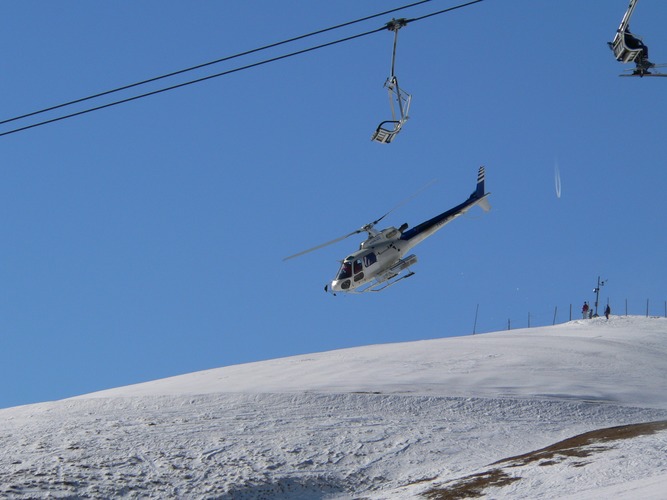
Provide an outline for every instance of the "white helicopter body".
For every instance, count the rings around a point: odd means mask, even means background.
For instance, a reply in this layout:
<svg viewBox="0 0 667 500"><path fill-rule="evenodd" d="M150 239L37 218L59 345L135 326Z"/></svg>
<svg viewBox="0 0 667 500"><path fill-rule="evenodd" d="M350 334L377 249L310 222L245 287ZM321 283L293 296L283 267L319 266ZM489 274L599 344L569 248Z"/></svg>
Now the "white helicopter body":
<svg viewBox="0 0 667 500"><path fill-rule="evenodd" d="M349 234L318 246L283 259L290 259L339 241L355 234L367 232L369 237L360 244L360 249L345 258L335 278L325 286L325 291L335 294L339 292L358 293L369 291L380 291L414 274L408 269L418 261L415 254L406 255L412 248L456 218L465 213L475 205L479 205L485 212L490 209L484 185L485 175L484 167L479 167L477 185L475 190L466 201L410 229L404 224L398 228L389 227L380 231L374 230L374 225L387 215ZM407 274L400 275L407 270Z"/></svg>

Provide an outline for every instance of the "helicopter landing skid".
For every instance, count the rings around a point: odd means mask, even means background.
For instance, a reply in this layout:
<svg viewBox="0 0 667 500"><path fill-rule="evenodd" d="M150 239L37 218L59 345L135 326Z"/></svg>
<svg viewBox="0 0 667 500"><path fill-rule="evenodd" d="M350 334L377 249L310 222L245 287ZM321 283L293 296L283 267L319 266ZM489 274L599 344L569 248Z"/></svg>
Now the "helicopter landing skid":
<svg viewBox="0 0 667 500"><path fill-rule="evenodd" d="M379 292L397 283L402 280L410 277L414 275L414 272L410 271L409 273L403 276L397 278L396 276L385 282L382 287L374 288L382 283L377 283L363 290L363 292Z"/></svg>

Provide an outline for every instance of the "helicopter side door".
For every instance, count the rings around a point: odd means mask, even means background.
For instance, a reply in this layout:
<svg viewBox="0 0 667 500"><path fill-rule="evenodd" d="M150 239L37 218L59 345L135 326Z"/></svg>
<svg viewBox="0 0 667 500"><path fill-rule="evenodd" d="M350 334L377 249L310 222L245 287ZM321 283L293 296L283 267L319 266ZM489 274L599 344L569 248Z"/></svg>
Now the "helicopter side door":
<svg viewBox="0 0 667 500"><path fill-rule="evenodd" d="M377 255L373 252L369 252L365 254L360 255L354 260L353 264L353 268L354 282L359 282L365 278L364 270L366 270L372 266L377 262Z"/></svg>

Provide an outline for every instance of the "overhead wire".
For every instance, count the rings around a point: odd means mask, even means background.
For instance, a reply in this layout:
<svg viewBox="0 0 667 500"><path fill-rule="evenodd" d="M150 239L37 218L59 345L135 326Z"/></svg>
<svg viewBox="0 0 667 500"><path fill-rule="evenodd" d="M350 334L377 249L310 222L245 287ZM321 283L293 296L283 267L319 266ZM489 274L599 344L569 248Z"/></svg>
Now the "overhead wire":
<svg viewBox="0 0 667 500"><path fill-rule="evenodd" d="M164 79L200 69L231 60L266 50L348 26L419 5L434 0L420 0L420 1L400 7L350 21L327 28L318 30L307 34L301 35L253 49L207 62L140 81L63 103L0 121L1 125L58 109L126 90Z"/></svg>
<svg viewBox="0 0 667 500"><path fill-rule="evenodd" d="M280 60L367 36L387 29L387 25L369 31L275 57L192 80L90 108L13 129L0 133L1 137L89 113L191 85L270 63ZM285 44L336 29L432 1L433 0L422 0L411 4L393 9L328 28L237 54L139 82L96 94L1 121L0 125L37 115L97 98L184 73ZM414 22L482 2L484 0L472 0L472 1L419 17L406 20L406 24L410 22Z"/></svg>
<svg viewBox="0 0 667 500"><path fill-rule="evenodd" d="M0 137L59 121L89 113L147 97L198 83L237 72L266 64L323 48L372 34L386 29L385 26L377 29L323 44L276 57L229 70L167 87L113 102L69 114L58 117L0 133Z"/></svg>

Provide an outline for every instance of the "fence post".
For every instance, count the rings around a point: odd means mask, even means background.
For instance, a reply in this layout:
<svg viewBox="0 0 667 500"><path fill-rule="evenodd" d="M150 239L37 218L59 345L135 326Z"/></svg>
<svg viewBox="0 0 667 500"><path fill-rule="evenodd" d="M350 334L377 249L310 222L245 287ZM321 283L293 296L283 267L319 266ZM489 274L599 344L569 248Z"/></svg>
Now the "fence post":
<svg viewBox="0 0 667 500"><path fill-rule="evenodd" d="M511 327L510 318L508 318L508 328L506 329L511 330Z"/></svg>
<svg viewBox="0 0 667 500"><path fill-rule="evenodd" d="M557 306L555 306L554 316L552 326L555 325L557 313Z"/></svg>
<svg viewBox="0 0 667 500"><path fill-rule="evenodd" d="M478 317L479 303L478 303L476 307L475 319L473 329L473 335L475 335L476 331L476 326Z"/></svg>
<svg viewBox="0 0 667 500"><path fill-rule="evenodd" d="M572 321L572 304L570 304L569 307L569 321Z"/></svg>
<svg viewBox="0 0 667 500"><path fill-rule="evenodd" d="M628 312L627 297L625 300L625 316L628 316Z"/></svg>
<svg viewBox="0 0 667 500"><path fill-rule="evenodd" d="M649 315L649 299L647 299L646 306L646 316L648 319Z"/></svg>

